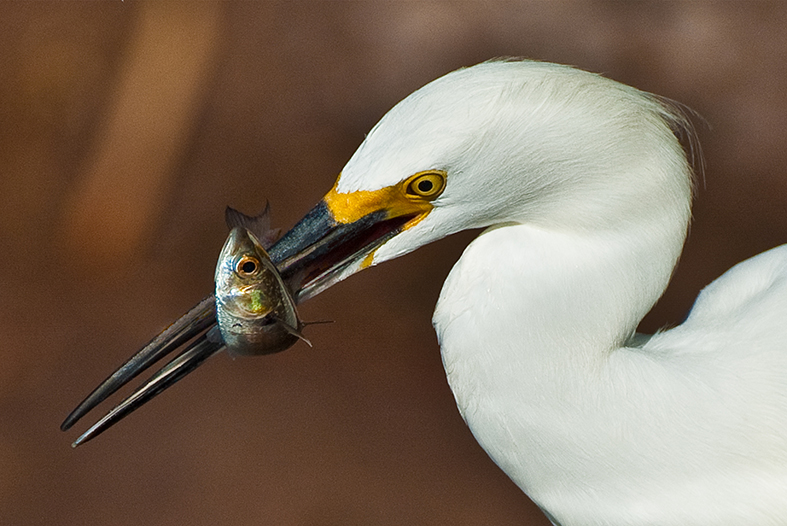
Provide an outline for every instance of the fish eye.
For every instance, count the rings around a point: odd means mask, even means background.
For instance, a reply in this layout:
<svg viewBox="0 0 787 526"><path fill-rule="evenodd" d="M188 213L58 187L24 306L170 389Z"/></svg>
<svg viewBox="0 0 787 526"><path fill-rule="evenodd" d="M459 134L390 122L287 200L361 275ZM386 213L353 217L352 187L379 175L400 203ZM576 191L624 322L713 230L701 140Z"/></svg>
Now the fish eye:
<svg viewBox="0 0 787 526"><path fill-rule="evenodd" d="M405 192L408 197L432 200L436 198L441 194L445 187L446 179L446 174L442 171L429 171L418 173L411 177L405 184Z"/></svg>
<svg viewBox="0 0 787 526"><path fill-rule="evenodd" d="M255 258L249 256L245 256L240 259L236 265L236 271L239 275L244 276L249 276L254 274L258 270L259 266L259 261Z"/></svg>

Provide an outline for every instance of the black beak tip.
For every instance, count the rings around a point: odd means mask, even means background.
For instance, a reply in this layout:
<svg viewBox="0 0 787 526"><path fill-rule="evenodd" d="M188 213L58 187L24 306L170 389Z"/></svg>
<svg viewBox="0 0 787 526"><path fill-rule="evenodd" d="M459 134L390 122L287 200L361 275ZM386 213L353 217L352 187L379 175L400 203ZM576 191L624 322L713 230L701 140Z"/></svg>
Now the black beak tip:
<svg viewBox="0 0 787 526"><path fill-rule="evenodd" d="M64 432L69 430L73 425L76 419L74 416L73 410L60 425L60 430Z"/></svg>
<svg viewBox="0 0 787 526"><path fill-rule="evenodd" d="M65 419L60 426L61 431L67 431L83 416L143 371L168 354L184 346L186 347L181 353L77 439L71 446L76 447L92 439L201 365L206 359L224 348L224 344L219 334L215 321L214 298L210 296L204 300L155 338L140 351L133 356L84 399Z"/></svg>

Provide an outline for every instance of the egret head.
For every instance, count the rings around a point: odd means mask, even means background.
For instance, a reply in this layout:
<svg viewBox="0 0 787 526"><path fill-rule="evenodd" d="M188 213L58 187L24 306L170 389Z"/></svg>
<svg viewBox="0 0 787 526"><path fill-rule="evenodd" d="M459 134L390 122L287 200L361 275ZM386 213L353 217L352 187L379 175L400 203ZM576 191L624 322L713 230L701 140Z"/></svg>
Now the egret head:
<svg viewBox="0 0 787 526"><path fill-rule="evenodd" d="M674 221L687 223L691 188L690 169L674 130L686 124L681 115L651 95L602 77L565 66L527 61L497 61L455 71L418 90L391 109L366 137L324 199L274 249L284 249L285 260L306 255L294 268L301 269L291 286L302 301L359 270L406 253L428 243L461 230L505 223L530 223L556 229L589 230L615 229L635 218L656 225L664 221L663 211L669 209ZM684 203L679 207L661 205L668 203Z"/></svg>

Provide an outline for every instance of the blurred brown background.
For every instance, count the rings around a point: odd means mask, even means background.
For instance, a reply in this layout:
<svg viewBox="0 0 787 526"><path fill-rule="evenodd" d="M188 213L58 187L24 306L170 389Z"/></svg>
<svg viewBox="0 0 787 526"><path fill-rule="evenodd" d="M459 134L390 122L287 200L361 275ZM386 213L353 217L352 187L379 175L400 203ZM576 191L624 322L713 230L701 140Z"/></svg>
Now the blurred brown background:
<svg viewBox="0 0 787 526"><path fill-rule="evenodd" d="M0 280L0 525L248 525L549 524L525 496L499 471L476 444L458 414L445 381L430 318L442 281L471 235L460 235L348 280L302 306L304 319L333 319L336 323L308 328L314 349L301 344L278 356L234 360L223 354L96 440L74 451L68 446L88 422L65 434L57 429L63 418L95 385L152 336L211 291L214 262L226 234L222 213L226 204L254 214L270 199L275 225L288 228L320 198L369 129L394 103L425 83L453 69L497 56L522 56L572 64L683 102L702 114L712 127L697 124L708 167L699 186L692 232L672 286L642 326L646 331L681 321L699 289L738 261L787 240L787 138L787 3L542 2L340 2L180 3L127 1L99 3L0 3Z"/></svg>

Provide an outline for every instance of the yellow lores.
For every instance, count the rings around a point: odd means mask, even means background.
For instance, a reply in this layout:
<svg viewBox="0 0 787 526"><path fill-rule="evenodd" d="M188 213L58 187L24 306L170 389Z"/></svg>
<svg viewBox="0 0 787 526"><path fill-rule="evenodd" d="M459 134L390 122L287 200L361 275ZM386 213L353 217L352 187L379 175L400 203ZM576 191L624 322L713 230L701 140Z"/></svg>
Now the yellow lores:
<svg viewBox="0 0 787 526"><path fill-rule="evenodd" d="M390 218L412 214L417 216L405 228L413 226L429 213L433 207L431 201L437 198L442 192L445 187L446 173L440 170L431 170L423 172L419 172L398 184L373 191L358 191L346 193L337 193L338 180L331 190L324 196L324 200L335 221L344 224L351 223L373 212L385 210Z"/></svg>
<svg viewBox="0 0 787 526"><path fill-rule="evenodd" d="M373 191L358 191L346 193L337 192L340 176L333 187L324 197L324 201L334 220L341 224L350 224L371 213L385 211L388 219L406 215L414 216L401 229L405 230L419 223L433 208L431 201L437 198L445 188L446 180L446 172L439 170L430 170L417 173L398 184ZM372 250L361 262L360 268L366 268L372 265L376 250Z"/></svg>
<svg viewBox="0 0 787 526"><path fill-rule="evenodd" d="M298 317L294 300L262 244L270 245L277 234L269 231L268 206L260 216L251 218L228 207L226 215L227 223L231 230L219 257L215 274L216 315L222 338L229 351L249 355L274 353L288 348L299 338L309 343L300 333L303 324Z"/></svg>

